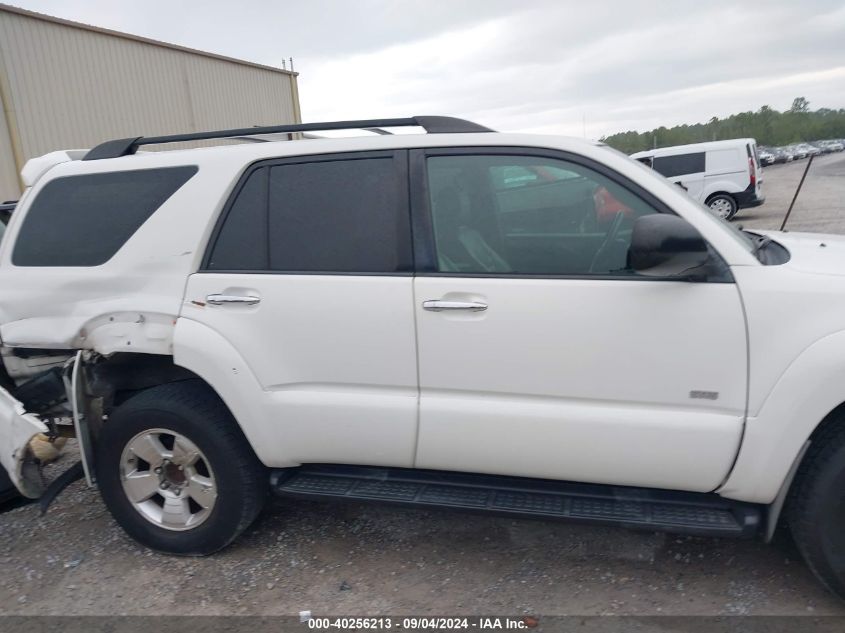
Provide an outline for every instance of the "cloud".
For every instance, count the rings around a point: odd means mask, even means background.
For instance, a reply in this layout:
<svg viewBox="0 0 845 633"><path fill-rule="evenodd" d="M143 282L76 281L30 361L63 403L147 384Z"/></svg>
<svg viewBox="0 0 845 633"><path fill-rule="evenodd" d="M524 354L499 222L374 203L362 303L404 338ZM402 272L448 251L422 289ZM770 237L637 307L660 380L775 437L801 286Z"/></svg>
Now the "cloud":
<svg viewBox="0 0 845 633"><path fill-rule="evenodd" d="M845 82L841 81L845 51L845 6L834 0L750 3L715 0L562 2L555 0L458 0L421 2L392 0L254 2L236 3L221 0L120 3L103 0L19 0L26 8L271 65L293 56L299 72L303 118L317 120L434 114L464 116L499 129L600 136L618 131L694 122L769 105L784 110L798 94L806 96L814 107L845 107Z"/></svg>
<svg viewBox="0 0 845 633"><path fill-rule="evenodd" d="M640 3L623 3L610 22L605 11L573 13L569 6L547 6L496 18L434 36L303 68L303 108L316 119L331 118L340 103L355 116L370 116L376 112L397 115L424 112L445 112L474 119L498 129L597 136L627 129L641 129L703 120L769 104L786 109L794 96L805 93L814 105L845 106L845 85L841 80L841 60L845 59L845 42L829 24L838 22L841 11L818 7L819 13L790 5L768 5L765 12L751 6L673 3L674 10L660 15L639 10Z"/></svg>

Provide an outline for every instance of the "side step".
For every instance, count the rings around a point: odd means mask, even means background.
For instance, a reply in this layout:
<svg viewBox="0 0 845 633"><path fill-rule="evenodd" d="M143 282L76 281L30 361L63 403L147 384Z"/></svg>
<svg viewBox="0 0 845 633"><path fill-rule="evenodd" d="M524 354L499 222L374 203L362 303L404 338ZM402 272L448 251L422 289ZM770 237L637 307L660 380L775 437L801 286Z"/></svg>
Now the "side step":
<svg viewBox="0 0 845 633"><path fill-rule="evenodd" d="M561 482L545 480L410 469L323 465L307 465L297 468L272 471L271 487L278 496L314 499L341 499L351 501L375 501L417 507L438 507L532 518L556 519L705 536L753 537L760 528L764 506L732 501L710 494Z"/></svg>

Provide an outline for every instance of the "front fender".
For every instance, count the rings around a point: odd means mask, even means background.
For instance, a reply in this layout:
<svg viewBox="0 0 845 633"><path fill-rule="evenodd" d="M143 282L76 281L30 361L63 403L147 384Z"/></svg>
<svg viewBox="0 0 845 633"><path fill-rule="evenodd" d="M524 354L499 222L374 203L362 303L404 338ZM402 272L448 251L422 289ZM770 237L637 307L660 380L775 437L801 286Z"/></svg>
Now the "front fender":
<svg viewBox="0 0 845 633"><path fill-rule="evenodd" d="M724 497L756 503L770 503L775 499L793 464L812 432L827 415L845 400L845 330L821 338L805 349L789 366L779 379L759 410L757 417L748 418L737 461L728 479L717 492Z"/></svg>

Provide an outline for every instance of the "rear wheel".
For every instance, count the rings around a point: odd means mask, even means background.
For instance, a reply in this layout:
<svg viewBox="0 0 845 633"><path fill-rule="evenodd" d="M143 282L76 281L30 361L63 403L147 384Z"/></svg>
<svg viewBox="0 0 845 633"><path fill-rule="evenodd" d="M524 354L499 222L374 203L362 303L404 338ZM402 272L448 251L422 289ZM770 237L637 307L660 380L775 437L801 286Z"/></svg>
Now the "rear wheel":
<svg viewBox="0 0 845 633"><path fill-rule="evenodd" d="M814 438L798 472L790 493L786 517L793 537L807 564L814 573L832 592L845 600L845 424L839 423L831 426Z"/></svg>
<svg viewBox="0 0 845 633"><path fill-rule="evenodd" d="M118 406L104 425L97 443L96 469L98 482L105 504L118 523L137 541L155 550L184 555L207 555L228 545L255 519L263 504L268 486L266 473L227 408L215 393L203 383L193 380L158 386L144 391Z"/></svg>
<svg viewBox="0 0 845 633"><path fill-rule="evenodd" d="M738 210L738 206L736 200L731 196L727 194L715 194L708 199L706 203L712 213L723 219L729 220L735 216Z"/></svg>

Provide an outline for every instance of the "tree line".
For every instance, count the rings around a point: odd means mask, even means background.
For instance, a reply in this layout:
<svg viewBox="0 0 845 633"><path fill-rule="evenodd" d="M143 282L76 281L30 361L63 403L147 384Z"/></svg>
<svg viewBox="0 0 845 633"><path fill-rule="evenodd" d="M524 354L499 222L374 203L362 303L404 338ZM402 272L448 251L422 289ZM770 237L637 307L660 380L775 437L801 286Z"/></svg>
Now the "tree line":
<svg viewBox="0 0 845 633"><path fill-rule="evenodd" d="M628 131L603 137L602 141L627 154L654 148L709 141L749 137L755 138L759 145L780 146L798 142L835 138L845 138L845 109L821 108L811 112L807 99L797 96L789 110L782 112L765 105L755 112L751 111L731 115L723 120L713 116L708 122L689 125L681 125L668 128L662 126L647 132Z"/></svg>

